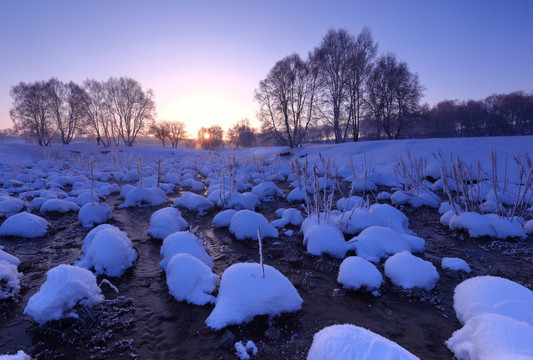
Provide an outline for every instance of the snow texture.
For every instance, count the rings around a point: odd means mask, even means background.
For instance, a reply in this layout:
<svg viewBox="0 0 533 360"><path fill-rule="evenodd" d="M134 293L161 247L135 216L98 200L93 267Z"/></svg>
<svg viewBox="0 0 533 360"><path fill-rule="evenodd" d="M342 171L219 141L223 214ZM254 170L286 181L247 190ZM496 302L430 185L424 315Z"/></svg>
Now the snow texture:
<svg viewBox="0 0 533 360"><path fill-rule="evenodd" d="M362 286L369 290L379 289L383 281L383 277L375 265L360 257L354 256L345 258L340 266L337 281L346 288L354 290L359 290Z"/></svg>
<svg viewBox="0 0 533 360"><path fill-rule="evenodd" d="M454 271L463 271L467 273L468 273L472 272L468 264L462 259L458 258L444 257L443 259L442 257L441 265L442 269L446 269Z"/></svg>
<svg viewBox="0 0 533 360"><path fill-rule="evenodd" d="M175 208L171 207L166 207L156 211L151 215L150 222L150 226L148 230L148 234L153 238L163 240L169 235L175 232L183 231L187 229L188 225L187 221L183 219L179 210Z"/></svg>
<svg viewBox="0 0 533 360"><path fill-rule="evenodd" d="M20 291L20 281L22 274L18 272L18 265L20 264L20 260L16 257L0 249L0 300L2 300L13 297L15 295Z"/></svg>
<svg viewBox="0 0 533 360"><path fill-rule="evenodd" d="M452 217L449 222L449 226L451 230L466 230L470 236L475 238L483 236L488 236L503 239L515 237L522 238L526 238L526 234L519 222L513 222L508 219L499 217L495 214L482 214L471 212L464 212Z"/></svg>
<svg viewBox="0 0 533 360"><path fill-rule="evenodd" d="M93 204L89 202L82 206L78 213L78 217L83 227L90 228L96 225L102 224L109 220L113 218L113 214L111 209L108 204L102 203L97 203Z"/></svg>
<svg viewBox="0 0 533 360"><path fill-rule="evenodd" d="M270 198L274 198L275 197L280 198L284 197L283 192L272 182L264 182L254 187L253 188L251 192L257 196L261 201L264 201Z"/></svg>
<svg viewBox="0 0 533 360"><path fill-rule="evenodd" d="M281 228L288 225L298 226L302 224L303 218L300 211L296 209L292 208L286 209L279 209L275 212L277 216L281 217L281 219L277 219L271 222L271 225L277 228Z"/></svg>
<svg viewBox="0 0 533 360"><path fill-rule="evenodd" d="M0 226L0 236L7 236L27 238L35 238L44 236L47 232L48 228L51 224L44 219L36 215L25 212L10 216Z"/></svg>
<svg viewBox="0 0 533 360"><path fill-rule="evenodd" d="M347 324L335 325L324 328L314 335L312 344L306 360L325 360L329 359L342 360L414 360L418 358L397 344L371 331L358 326Z"/></svg>
<svg viewBox="0 0 533 360"><path fill-rule="evenodd" d="M40 210L41 213L44 214L51 212L55 212L64 213L71 211L78 212L80 208L76 203L69 201L58 199L48 199L41 205Z"/></svg>
<svg viewBox="0 0 533 360"><path fill-rule="evenodd" d="M200 215L205 215L209 210L213 209L214 206L213 202L202 196L191 192L186 192L180 196L174 203L173 207L182 207L192 211L196 211Z"/></svg>
<svg viewBox="0 0 533 360"><path fill-rule="evenodd" d="M213 219L212 222L216 227L229 227L231 223L231 219L235 214L237 211L233 209L228 209L218 213Z"/></svg>
<svg viewBox="0 0 533 360"><path fill-rule="evenodd" d="M4 354L5 355L0 355L0 360L32 360L32 358L22 350L19 350L16 354L12 355Z"/></svg>
<svg viewBox="0 0 533 360"><path fill-rule="evenodd" d="M302 225L302 231L304 235L303 245L307 247L307 251L309 254L316 255L328 254L336 258L343 258L348 250L348 246L345 241L344 236L336 226L326 223L317 224L314 219L307 219Z"/></svg>
<svg viewBox="0 0 533 360"><path fill-rule="evenodd" d="M211 269L215 266L212 259L208 254L208 252L204 244L193 234L187 231L177 232L171 234L164 239L160 252L163 258L163 259L160 263L160 267L165 271L168 263L173 256L180 253L187 253L197 258Z"/></svg>
<svg viewBox="0 0 533 360"><path fill-rule="evenodd" d="M396 285L405 289L420 288L427 290L433 289L439 279L439 275L434 265L428 261L419 258L406 251L402 251L392 256L384 262L384 267L385 275Z"/></svg>
<svg viewBox="0 0 533 360"><path fill-rule="evenodd" d="M266 218L262 214L247 210L240 210L232 216L229 229L232 234L234 234L237 240L243 240L248 239L257 240L258 238L257 229L259 228L263 239L268 237L275 238L279 236L278 230L270 224Z"/></svg>
<svg viewBox="0 0 533 360"><path fill-rule="evenodd" d="M78 314L76 313L75 306L79 304L90 308L102 302L104 298L96 282L96 277L89 271L76 266L62 264L50 269L47 273L47 278L37 293L30 298L23 314L29 315L37 322L41 325L49 321L72 317L77 318Z"/></svg>
<svg viewBox="0 0 533 360"><path fill-rule="evenodd" d="M215 298L210 295L215 289L219 279L219 276L212 273L211 269L196 257L187 253L178 253L171 258L166 267L167 284L169 288L169 292L179 301L185 301L192 304L198 305L202 305L215 302Z"/></svg>
<svg viewBox="0 0 533 360"><path fill-rule="evenodd" d="M25 203L21 200L16 198L9 198L5 200L0 200L0 218L4 217L8 217L15 214L19 213L23 208Z"/></svg>
<svg viewBox="0 0 533 360"><path fill-rule="evenodd" d="M215 330L219 330L229 325L245 323L251 321L255 315L265 315L276 316L286 312L294 312L300 310L303 302L297 291L288 279L276 269L268 265L264 265L265 277L262 278L261 265L256 263L238 263L232 265L224 271L221 279L218 296L214 309L206 320L206 325Z"/></svg>
<svg viewBox="0 0 533 360"><path fill-rule="evenodd" d="M84 240L82 248L82 255L75 265L88 269L93 269L97 275L105 274L109 276L116 277L121 276L128 268L132 266L137 258L137 252L133 249L133 245L127 234L115 226L107 224L103 224L98 226L89 232Z"/></svg>
<svg viewBox="0 0 533 360"><path fill-rule="evenodd" d="M163 204L167 202L167 197L163 190L154 187L152 188L148 188L134 187L128 191L125 195L125 203L119 206L121 208L129 207L148 206L158 206Z"/></svg>

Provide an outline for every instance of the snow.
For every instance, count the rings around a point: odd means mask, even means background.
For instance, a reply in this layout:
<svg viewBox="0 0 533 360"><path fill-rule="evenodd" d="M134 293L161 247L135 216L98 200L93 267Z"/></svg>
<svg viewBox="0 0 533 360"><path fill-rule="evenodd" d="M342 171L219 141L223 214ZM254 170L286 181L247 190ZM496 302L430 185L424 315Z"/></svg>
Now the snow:
<svg viewBox="0 0 533 360"><path fill-rule="evenodd" d="M9 217L0 225L0 236L7 236L27 238L35 238L44 236L48 232L48 227L52 225L44 219L36 215L27 212L23 212Z"/></svg>
<svg viewBox="0 0 533 360"><path fill-rule="evenodd" d="M0 249L0 301L15 296L20 290L20 281L22 274L18 272L18 265L20 265L20 260L16 257Z"/></svg>
<svg viewBox="0 0 533 360"><path fill-rule="evenodd" d="M256 263L238 263L232 265L224 271L220 283L219 291L215 306L213 310L206 320L206 325L215 330L219 330L229 325L245 323L251 321L255 315L265 315L276 316L286 312L294 312L300 310L303 301L294 287L288 279L276 269L268 265L264 265L265 277L262 277L261 266Z"/></svg>
<svg viewBox="0 0 533 360"><path fill-rule="evenodd" d="M237 211L233 209L228 209L218 213L213 219L212 222L216 227L229 227L231 223L231 219L235 214Z"/></svg>
<svg viewBox="0 0 533 360"><path fill-rule="evenodd" d="M264 201L274 197L283 198L284 196L283 192L272 182L264 182L258 185L254 186L251 192L257 196L261 201Z"/></svg>
<svg viewBox="0 0 533 360"><path fill-rule="evenodd" d="M425 248L425 241L421 238L411 235L399 233L392 229L378 226L372 226L363 230L360 234L349 241L349 248L355 250L358 256L372 262L377 262L384 258L402 251L423 252Z"/></svg>
<svg viewBox="0 0 533 360"><path fill-rule="evenodd" d="M8 217L15 214L21 212L24 206L24 202L22 200L15 198L9 198L5 200L0 200L0 218L4 217Z"/></svg>
<svg viewBox="0 0 533 360"><path fill-rule="evenodd" d="M369 290L379 289L383 281L383 277L375 265L360 257L354 256L350 256L343 260L340 266L337 281L346 288L354 290L359 290L362 286Z"/></svg>
<svg viewBox="0 0 533 360"><path fill-rule="evenodd" d="M348 250L348 246L341 231L334 225L326 223L317 224L315 219L307 218L302 225L302 231L304 235L303 245L307 247L307 251L309 254L316 255L328 254L336 258L343 258Z"/></svg>
<svg viewBox="0 0 533 360"><path fill-rule="evenodd" d="M238 211L244 209L255 211L255 208L260 205L260 201L258 197L254 194L250 192L240 193L236 192L232 192L226 200L225 208L229 208L234 209Z"/></svg>
<svg viewBox="0 0 533 360"><path fill-rule="evenodd" d="M137 257L137 252L133 249L133 245L127 234L115 226L107 224L102 224L90 231L85 238L82 248L82 254L76 265L83 268L93 269L97 275L104 274L109 276L116 277L123 275L126 270L133 265Z"/></svg>
<svg viewBox="0 0 533 360"><path fill-rule="evenodd" d="M471 212L465 212L452 216L449 222L449 226L451 230L466 230L471 237L475 237L488 236L503 239L515 237L521 238L525 238L526 236L524 229L520 223L516 221L511 221L508 219L499 217L495 214L482 214Z"/></svg>
<svg viewBox="0 0 533 360"><path fill-rule="evenodd" d="M458 258L444 257L441 261L441 265L442 269L448 269L454 271L463 271L467 273L468 273L472 272L468 264L462 259Z"/></svg>
<svg viewBox="0 0 533 360"><path fill-rule="evenodd" d="M524 224L524 229L525 233L529 235L533 234L533 219L528 221Z"/></svg>
<svg viewBox="0 0 533 360"><path fill-rule="evenodd" d="M346 211L351 210L354 208L364 207L366 203L366 202L362 197L358 196L352 196L348 198L341 198L337 201L336 205L338 210L342 211Z"/></svg>
<svg viewBox="0 0 533 360"><path fill-rule="evenodd" d="M177 232L171 234L164 239L160 252L163 258L163 259L160 263L160 267L165 271L168 263L174 255L181 253L187 253L197 258L211 269L214 267L213 260L208 254L207 248L205 246L195 235L187 231Z"/></svg>
<svg viewBox="0 0 533 360"><path fill-rule="evenodd" d="M124 204L120 205L119 208L131 207L144 206L158 206L163 204L167 202L167 198L165 192L158 188L146 188L136 187L129 190L125 195L125 200Z"/></svg>
<svg viewBox="0 0 533 360"><path fill-rule="evenodd" d="M291 203L298 202L304 202L306 199L306 194L304 189L299 188L295 188L289 193L287 197L287 201Z"/></svg>
<svg viewBox="0 0 533 360"><path fill-rule="evenodd" d="M111 209L108 204L102 203L97 203L93 204L89 202L82 206L78 213L78 217L83 227L90 228L96 225L104 223L109 220L113 218L113 214Z"/></svg>
<svg viewBox="0 0 533 360"><path fill-rule="evenodd" d="M73 202L60 199L48 199L40 206L40 211L43 215L49 212L56 212L65 213L71 211L78 212L80 208L77 204Z"/></svg>
<svg viewBox="0 0 533 360"><path fill-rule="evenodd" d="M148 230L148 234L153 238L163 240L169 235L175 232L183 231L187 229L188 225L187 221L183 219L179 210L175 208L171 207L166 207L156 211L151 215L150 220L150 226Z"/></svg>
<svg viewBox="0 0 533 360"><path fill-rule="evenodd" d="M385 261L384 266L384 270L385 274L395 285L400 286L405 289L420 288L427 290L433 289L439 279L439 275L434 265L430 262L417 257L406 251L402 251L392 256Z"/></svg>
<svg viewBox="0 0 533 360"><path fill-rule="evenodd" d="M373 360L377 359L382 360L414 360L418 358L397 344L371 331L355 325L347 324L335 325L324 328L314 335L312 344L308 352L307 360L324 360L328 359L343 360Z"/></svg>
<svg viewBox="0 0 533 360"><path fill-rule="evenodd" d="M533 334L533 326L525 322L519 321L509 317L496 314L489 313L480 315L468 320L462 328L454 332L450 339L446 340L446 346L454 353L456 358L460 360L498 360L502 359L517 360L529 360L533 359L533 348L532 344Z"/></svg>
<svg viewBox="0 0 533 360"><path fill-rule="evenodd" d="M170 259L166 267L167 284L169 288L169 292L179 301L185 301L192 304L198 305L202 305L215 302L215 298L210 295L215 289L219 279L219 276L212 273L211 269L196 257L187 253L178 253Z"/></svg>
<svg viewBox="0 0 533 360"><path fill-rule="evenodd" d="M19 350L16 354L12 355L4 354L5 355L0 355L0 360L32 360L32 358L22 350Z"/></svg>
<svg viewBox="0 0 533 360"><path fill-rule="evenodd" d="M37 322L41 325L49 321L70 317L79 318L74 306L80 304L90 308L95 305L101 303L104 299L96 282L96 277L89 271L76 266L62 264L53 268L48 271L46 280L42 285L37 293L30 298L23 314L29 315Z"/></svg>
<svg viewBox="0 0 533 360"><path fill-rule="evenodd" d="M408 204L415 208L425 206L433 208L437 208L440 206L441 200L438 195L437 195L430 190L424 188L420 188L413 192L414 193L410 193L403 191L397 191L392 194L391 199L392 203L401 205Z"/></svg>
<svg viewBox="0 0 533 360"><path fill-rule="evenodd" d="M281 217L281 219L277 219L271 222L271 225L277 228L281 228L289 224L294 226L298 226L302 224L303 218L300 211L294 208L290 208L286 209L279 209L275 212L277 216Z"/></svg>
<svg viewBox="0 0 533 360"><path fill-rule="evenodd" d="M210 210L215 207L214 206L213 202L202 196L191 192L184 192L174 203L173 207L182 207L192 211L196 211L200 215L204 215Z"/></svg>
<svg viewBox="0 0 533 360"><path fill-rule="evenodd" d="M260 229L262 238L268 238L266 237L277 238L279 234L278 230L270 224L269 224L267 219L261 214L250 210L240 210L232 216L229 229L232 234L234 234L237 240L243 240L248 239L257 240L258 238L257 229Z"/></svg>
<svg viewBox="0 0 533 360"><path fill-rule="evenodd" d="M455 288L454 297L454 307L457 317L461 324L465 324L470 319L482 314L493 313L508 316L520 321L528 322L533 327L533 291L515 282L504 278L491 276L478 276L464 281Z"/></svg>
<svg viewBox="0 0 533 360"><path fill-rule="evenodd" d="M254 342L250 339L245 345L240 341L236 342L234 346L236 351L236 356L241 360L246 360L250 359L250 352L252 355L256 355L258 351L258 349Z"/></svg>

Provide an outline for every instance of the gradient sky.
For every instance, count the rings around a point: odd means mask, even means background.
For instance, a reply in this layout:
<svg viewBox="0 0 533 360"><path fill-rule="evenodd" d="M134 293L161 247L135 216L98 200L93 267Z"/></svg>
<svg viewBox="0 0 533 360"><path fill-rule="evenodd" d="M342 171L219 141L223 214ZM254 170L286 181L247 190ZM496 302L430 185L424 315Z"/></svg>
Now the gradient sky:
<svg viewBox="0 0 533 360"><path fill-rule="evenodd" d="M218 1L54 0L44 1L6 0L0 3L0 129L13 126L8 114L11 103L10 88L22 81L46 80L52 77L80 83L87 78L106 80L110 77L128 76L139 81L143 87L153 89L157 106L157 120L184 120L189 132L195 135L199 127L220 124L224 130L242 118L249 118L254 125L258 107L253 98L254 89L277 61L295 51L305 58L308 52L318 45L329 28L346 28L356 36L364 26L369 26L381 52L392 51L415 72L426 89L423 101L432 105L443 99L481 99L494 93L504 93L520 90L533 92L533 1L459 0L322 1L302 0L258 1Z"/></svg>

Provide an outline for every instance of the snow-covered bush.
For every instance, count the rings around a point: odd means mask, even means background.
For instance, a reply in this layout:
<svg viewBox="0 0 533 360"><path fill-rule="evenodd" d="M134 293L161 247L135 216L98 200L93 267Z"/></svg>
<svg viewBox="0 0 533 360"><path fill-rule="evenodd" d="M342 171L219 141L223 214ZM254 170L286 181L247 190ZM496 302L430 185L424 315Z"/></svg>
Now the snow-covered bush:
<svg viewBox="0 0 533 360"><path fill-rule="evenodd" d="M89 202L82 206L78 213L78 217L83 227L89 228L95 225L101 224L113 218L113 214L111 208L105 203L93 203Z"/></svg>
<svg viewBox="0 0 533 360"><path fill-rule="evenodd" d="M327 359L346 360L352 360L356 359L365 360L416 360L418 358L397 344L371 331L355 325L347 324L335 325L324 328L315 334L307 358L309 360L323 360Z"/></svg>
<svg viewBox="0 0 533 360"><path fill-rule="evenodd" d="M192 304L199 305L204 305L208 303L215 303L215 298L211 294L215 289L220 276L213 274L210 268L196 257L188 253L178 253L169 260L166 269L166 281L169 288L169 292L179 301L185 301Z"/></svg>
<svg viewBox="0 0 533 360"><path fill-rule="evenodd" d="M5 355L0 355L0 360L32 360L31 356L27 354L22 350L19 350L16 354L12 355L4 354Z"/></svg>
<svg viewBox="0 0 533 360"><path fill-rule="evenodd" d="M231 223L231 219L233 216L237 211L233 209L228 209L220 212L213 218L212 223L217 227L229 227Z"/></svg>
<svg viewBox="0 0 533 360"><path fill-rule="evenodd" d="M153 238L162 240L172 233L185 230L188 226L187 221L183 219L179 210L175 208L171 207L167 207L156 211L151 215L150 222L150 226L148 230L148 234Z"/></svg>
<svg viewBox="0 0 533 360"><path fill-rule="evenodd" d="M24 202L21 200L16 198L12 198L8 197L8 198L4 200L0 200L0 218L8 217L15 214L19 213L24 207Z"/></svg>
<svg viewBox="0 0 533 360"><path fill-rule="evenodd" d="M276 210L276 215L281 218L271 222L271 225L277 228L280 228L290 224L290 225L297 226L301 225L303 221L303 218L300 211L296 209L292 208L286 209L280 209Z"/></svg>
<svg viewBox="0 0 533 360"><path fill-rule="evenodd" d="M155 187L147 188L135 187L127 192L125 195L125 203L119 206L121 208L129 207L146 206L158 206L163 204L167 202L167 197L163 190Z"/></svg>
<svg viewBox="0 0 533 360"><path fill-rule="evenodd" d="M4 251L0 249L0 300L2 300L13 297L19 292L20 288L20 279L22 276L22 274L18 272L18 265L20 265L20 260L16 257Z"/></svg>
<svg viewBox="0 0 533 360"><path fill-rule="evenodd" d="M385 261L384 266L385 275L396 285L406 289L410 289L415 287L427 290L433 289L439 279L439 275L434 265L428 261L426 261L413 255L407 251L402 251L392 256Z"/></svg>
<svg viewBox="0 0 533 360"><path fill-rule="evenodd" d="M270 198L283 198L284 196L283 192L272 182L264 182L258 185L257 185L253 188L251 192L257 196L261 201L264 201Z"/></svg>
<svg viewBox="0 0 533 360"><path fill-rule="evenodd" d="M182 207L192 211L196 211L200 215L204 215L210 210L214 208L214 204L208 199L200 195L190 192L186 192L179 197L173 204L174 207Z"/></svg>
<svg viewBox="0 0 533 360"><path fill-rule="evenodd" d="M303 301L294 287L288 279L276 269L268 265L264 265L265 277L262 276L261 265L256 263L238 263L232 265L224 271L220 283L218 296L214 309L206 320L206 325L215 330L219 330L229 325L245 323L251 321L255 315L265 315L276 316L286 312L294 312L300 310Z"/></svg>
<svg viewBox="0 0 533 360"><path fill-rule="evenodd" d="M107 224L103 224L98 226L89 232L84 240L81 257L76 263L77 266L88 269L93 269L97 275L104 274L115 277L120 276L130 267L132 266L137 258L137 252L133 249L133 245L127 234L115 226Z"/></svg>
<svg viewBox="0 0 533 360"><path fill-rule="evenodd" d="M506 218L500 217L495 214L482 214L474 212L463 212L456 215L450 215L449 226L450 230L463 230L468 231L469 236L474 237L489 236L502 239L517 237L520 238L526 238L526 234L522 225L518 222Z"/></svg>
<svg viewBox="0 0 533 360"><path fill-rule="evenodd" d="M165 271L168 263L173 256L180 253L187 253L197 258L207 266L212 269L214 266L212 258L208 255L208 251L205 245L193 234L187 231L177 232L168 235L164 240L160 252L163 258L163 259L160 263L160 267Z"/></svg>
<svg viewBox="0 0 533 360"><path fill-rule="evenodd" d="M268 237L277 238L279 235L278 230L270 224L266 218L261 214L248 210L241 210L234 214L231 220L229 229L232 234L234 234L237 240L251 239L256 240L258 239L257 234L257 229L259 228L261 232L261 236L264 238Z"/></svg>
<svg viewBox="0 0 533 360"><path fill-rule="evenodd" d="M359 290L362 286L369 290L379 289L383 281L383 277L375 265L360 257L354 256L350 256L343 260L340 266L337 281L346 288L354 290Z"/></svg>
<svg viewBox="0 0 533 360"><path fill-rule="evenodd" d="M441 261L441 265L442 269L446 269L454 271L463 271L467 273L468 273L472 272L468 264L462 259L458 258L444 257Z"/></svg>
<svg viewBox="0 0 533 360"><path fill-rule="evenodd" d="M44 236L47 233L48 229L51 225L48 221L36 215L27 212L23 212L9 217L0 225L0 236L8 236L28 238L35 238Z"/></svg>
<svg viewBox="0 0 533 360"><path fill-rule="evenodd" d="M77 204L73 202L60 199L48 199L41 205L40 210L41 213L44 214L51 212L55 212L64 213L72 211L74 212L78 212L80 208Z"/></svg>
<svg viewBox="0 0 533 360"><path fill-rule="evenodd" d="M23 314L29 315L37 322L41 325L49 321L56 320L69 317L78 318L75 306L79 304L89 308L102 302L104 298L96 282L96 276L89 271L75 266L62 264L50 269L47 273L47 278L37 293L30 298Z"/></svg>
<svg viewBox="0 0 533 360"><path fill-rule="evenodd" d="M341 231L335 226L326 222L318 224L314 219L308 218L302 223L302 231L304 236L303 245L306 246L308 254L317 255L328 254L337 258L343 258L348 250L348 246Z"/></svg>

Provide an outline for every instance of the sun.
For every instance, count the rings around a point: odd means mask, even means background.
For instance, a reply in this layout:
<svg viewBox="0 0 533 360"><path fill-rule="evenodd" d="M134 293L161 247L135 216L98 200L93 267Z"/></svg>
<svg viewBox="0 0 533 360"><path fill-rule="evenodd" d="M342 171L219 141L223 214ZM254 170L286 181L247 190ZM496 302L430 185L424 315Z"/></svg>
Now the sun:
<svg viewBox="0 0 533 360"><path fill-rule="evenodd" d="M207 132L203 134L203 136L205 140L209 140L209 139L211 135Z"/></svg>

